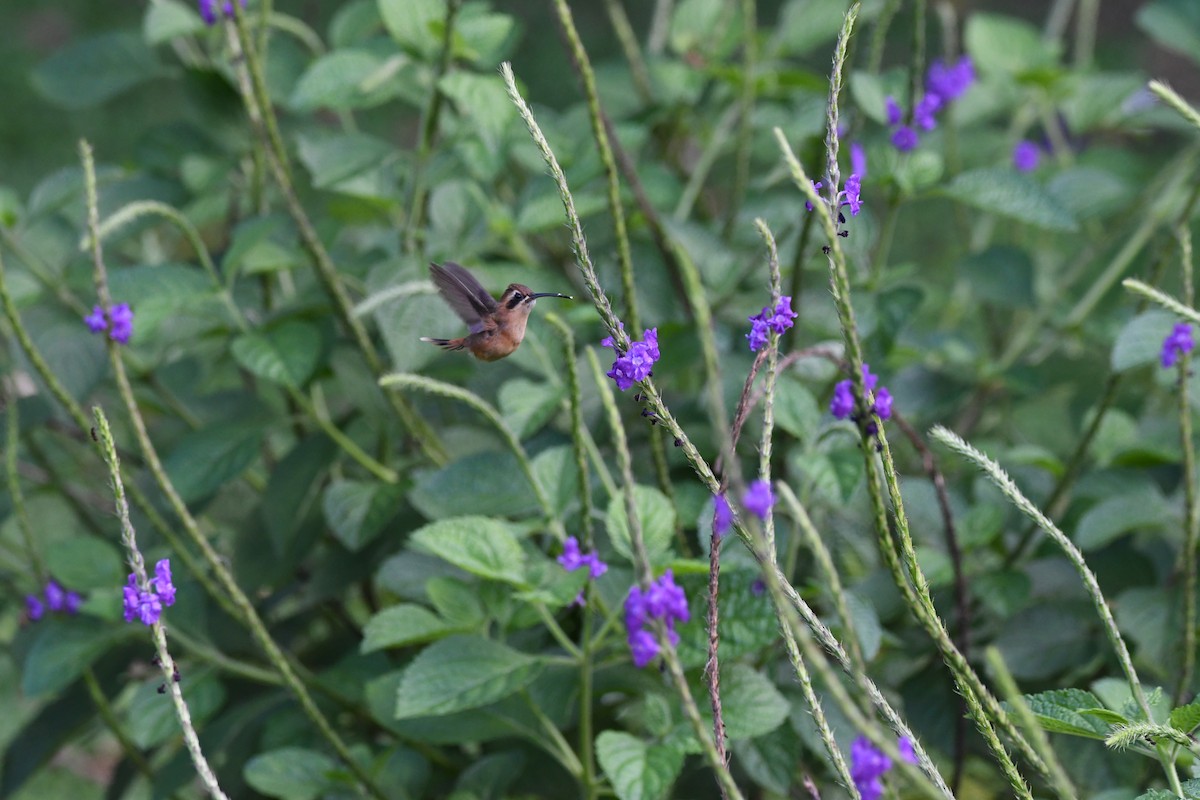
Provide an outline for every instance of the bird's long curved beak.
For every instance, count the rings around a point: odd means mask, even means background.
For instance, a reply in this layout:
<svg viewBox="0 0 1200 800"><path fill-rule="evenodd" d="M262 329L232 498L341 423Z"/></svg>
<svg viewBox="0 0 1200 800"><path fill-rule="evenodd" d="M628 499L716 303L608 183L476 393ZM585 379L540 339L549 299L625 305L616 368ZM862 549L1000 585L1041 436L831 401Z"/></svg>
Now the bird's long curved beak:
<svg viewBox="0 0 1200 800"><path fill-rule="evenodd" d="M534 299L545 297L556 297L566 299L572 299L574 297L558 293L534 293L529 296Z"/></svg>

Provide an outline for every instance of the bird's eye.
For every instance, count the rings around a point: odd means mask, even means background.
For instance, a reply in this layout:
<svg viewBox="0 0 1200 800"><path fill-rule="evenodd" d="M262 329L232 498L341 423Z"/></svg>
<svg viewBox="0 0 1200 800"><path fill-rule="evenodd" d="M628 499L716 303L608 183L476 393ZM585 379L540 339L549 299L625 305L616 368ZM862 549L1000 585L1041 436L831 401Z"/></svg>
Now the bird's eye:
<svg viewBox="0 0 1200 800"><path fill-rule="evenodd" d="M520 301L524 299L524 295L523 295L519 292L514 292L513 296L513 300Z"/></svg>

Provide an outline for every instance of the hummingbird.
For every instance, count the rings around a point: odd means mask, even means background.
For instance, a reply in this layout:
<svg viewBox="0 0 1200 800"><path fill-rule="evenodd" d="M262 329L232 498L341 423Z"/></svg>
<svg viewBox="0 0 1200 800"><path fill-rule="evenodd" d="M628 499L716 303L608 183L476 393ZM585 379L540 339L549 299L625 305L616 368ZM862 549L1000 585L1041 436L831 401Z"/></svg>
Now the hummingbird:
<svg viewBox="0 0 1200 800"><path fill-rule="evenodd" d="M421 337L421 341L433 343L447 350L467 350L479 360L491 362L511 355L519 346L524 338L528 317L537 299L543 297L574 298L560 293L535 293L522 284L513 283L507 287L497 301L465 267L453 262L442 264L430 263L431 277L439 292L450 307L468 326L470 332L467 336L451 339Z"/></svg>

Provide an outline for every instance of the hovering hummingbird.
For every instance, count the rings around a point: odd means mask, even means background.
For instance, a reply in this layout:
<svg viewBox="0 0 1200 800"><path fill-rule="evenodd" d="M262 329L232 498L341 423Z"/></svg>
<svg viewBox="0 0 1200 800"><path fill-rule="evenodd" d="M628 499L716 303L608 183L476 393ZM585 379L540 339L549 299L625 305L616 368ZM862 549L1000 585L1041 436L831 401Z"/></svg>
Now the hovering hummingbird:
<svg viewBox="0 0 1200 800"><path fill-rule="evenodd" d="M431 278L442 296L456 314L468 325L470 335L452 339L421 337L421 341L433 343L447 350L467 350L479 360L494 361L510 355L520 346L525 334L527 320L536 300L541 297L574 298L558 293L533 293L526 285L509 284L497 302L467 269L454 262L447 262L443 265L430 263Z"/></svg>

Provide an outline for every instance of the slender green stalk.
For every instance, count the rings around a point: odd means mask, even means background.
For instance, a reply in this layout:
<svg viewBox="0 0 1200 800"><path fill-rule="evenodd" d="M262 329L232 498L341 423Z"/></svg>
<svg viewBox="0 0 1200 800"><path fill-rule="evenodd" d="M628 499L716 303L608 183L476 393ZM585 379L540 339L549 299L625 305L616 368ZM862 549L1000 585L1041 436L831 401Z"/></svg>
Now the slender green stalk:
<svg viewBox="0 0 1200 800"><path fill-rule="evenodd" d="M1100 0L1080 0L1076 18L1074 57L1074 67L1081 72L1085 72L1093 68L1096 34L1099 14Z"/></svg>
<svg viewBox="0 0 1200 800"><path fill-rule="evenodd" d="M322 735L370 794L382 800L387 797L376 785L316 705L306 687L298 678L249 599L237 584L224 561L205 536L168 476L150 436L136 400L117 344L108 339L109 357L120 393L148 467L186 532L209 566L221 588L237 609L237 614L248 627L253 637L296 697L304 711ZM96 291L102 307L108 310L112 305L98 231L99 225L93 157L90 145L84 141L79 144L84 167L88 220Z"/></svg>
<svg viewBox="0 0 1200 800"><path fill-rule="evenodd" d="M1144 297L1194 324L1200 324L1200 312L1190 306L1163 292L1137 279L1129 278L1122 281L1122 285L1128 290Z"/></svg>
<svg viewBox="0 0 1200 800"><path fill-rule="evenodd" d="M1197 612L1197 545L1200 538L1200 506L1197 502L1196 459L1193 439L1192 413L1188 390L1191 358L1190 351L1184 351L1179 361L1177 379L1177 404L1180 423L1181 450L1183 454L1185 506L1184 525L1184 540L1179 567L1183 574L1183 658L1174 694L1176 704L1181 704L1189 688L1195 667ZM1194 302L1191 228L1181 224L1176 233L1180 243L1183 292L1184 300L1189 304Z"/></svg>
<svg viewBox="0 0 1200 800"><path fill-rule="evenodd" d="M578 476L580 508L580 519L582 530L582 542L585 549L591 549L593 542L592 518L593 504L585 438L585 427L582 408L582 392L580 384L573 331L557 314L551 312L546 315L546 319L559 333L562 339L567 378L568 399L570 411L573 448Z"/></svg>
<svg viewBox="0 0 1200 800"><path fill-rule="evenodd" d="M40 584L44 584L50 577L36 542L36 537L24 501L18 469L18 454L20 446L20 430L18 410L18 398L11 385L3 398L6 408L7 425L5 447L5 466L10 499L17 521L17 526L36 580Z"/></svg>
<svg viewBox="0 0 1200 800"><path fill-rule="evenodd" d="M168 650L164 623L159 619L151 625L158 663L182 729L184 741L196 771L211 796L220 800L227 799L203 753L176 675L176 666ZM135 531L130 520L128 503L125 496L116 449L107 418L99 406L94 406L93 413L98 438L109 469L109 478L115 500L128 562L139 587L144 591L149 584L143 557L137 545ZM96 219L94 213L90 217L92 232L96 230ZM89 204L94 211L95 204Z"/></svg>
<svg viewBox="0 0 1200 800"><path fill-rule="evenodd" d="M1049 770L1050 783L1056 794L1064 800L1074 800L1077 796L1075 789L1053 749L1045 732L1040 725L1021 692L998 649L990 645L985 649L984 656L1002 695L1013 709L1023 728L1029 732L1033 744L1043 756Z"/></svg>
<svg viewBox="0 0 1200 800"><path fill-rule="evenodd" d="M630 21L620 0L604 0L605 8L618 40L629 66L634 88L642 102L648 105L653 101L653 90L645 60Z"/></svg>
<svg viewBox="0 0 1200 800"><path fill-rule="evenodd" d="M1148 88L1157 96L1177 111L1188 121L1200 129L1200 112L1168 85L1161 81L1153 80L1148 83Z"/></svg>
<svg viewBox="0 0 1200 800"><path fill-rule="evenodd" d="M565 541L566 533L548 496L533 470L532 462L516 434L510 429L498 411L476 394L455 385L418 375L405 373L393 373L380 379L379 384L386 388L394 387L417 390L460 401L482 414L500 433L516 457L523 473L533 490L551 531L560 542Z"/></svg>

